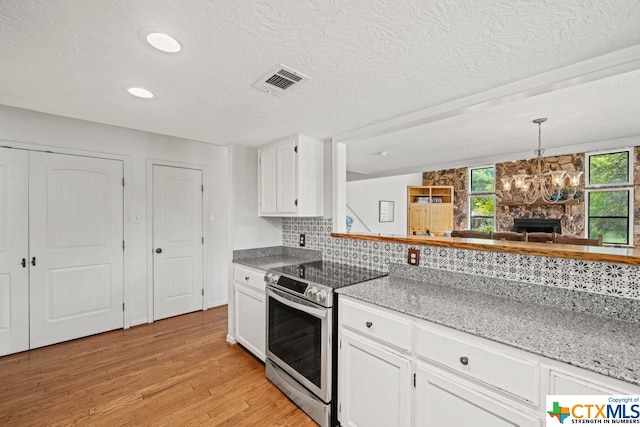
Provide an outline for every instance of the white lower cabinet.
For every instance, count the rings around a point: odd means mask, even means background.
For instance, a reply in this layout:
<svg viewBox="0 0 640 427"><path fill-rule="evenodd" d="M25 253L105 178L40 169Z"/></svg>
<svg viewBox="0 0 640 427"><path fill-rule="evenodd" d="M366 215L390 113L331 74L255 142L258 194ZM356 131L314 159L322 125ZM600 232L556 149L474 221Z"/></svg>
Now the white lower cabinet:
<svg viewBox="0 0 640 427"><path fill-rule="evenodd" d="M517 426L528 427L540 427L540 420L534 415L519 411L509 406L504 404L504 400L497 400L485 395L471 384L467 383L456 376L439 370L419 361L416 368L415 410L415 425L423 427L438 427L442 426L453 427L513 427Z"/></svg>
<svg viewBox="0 0 640 427"><path fill-rule="evenodd" d="M265 289L264 271L234 264L234 286L235 322L235 337L238 342L263 362L265 359L266 323Z"/></svg>
<svg viewBox="0 0 640 427"><path fill-rule="evenodd" d="M393 350L349 331L344 331L341 338L340 359L340 421L343 426L410 426L411 371L411 360L407 357L399 354Z"/></svg>
<svg viewBox="0 0 640 427"><path fill-rule="evenodd" d="M546 395L561 394L640 394L640 387L564 363L556 361L489 340L340 295L339 300L339 419L344 426L398 426L413 425L423 427L538 427L544 425L547 417L545 402Z"/></svg>
<svg viewBox="0 0 640 427"><path fill-rule="evenodd" d="M577 373L569 372L561 370L562 368L549 369L549 385L547 394L552 395L633 395L640 394L640 387L630 385L613 379L609 379L598 374L585 372Z"/></svg>

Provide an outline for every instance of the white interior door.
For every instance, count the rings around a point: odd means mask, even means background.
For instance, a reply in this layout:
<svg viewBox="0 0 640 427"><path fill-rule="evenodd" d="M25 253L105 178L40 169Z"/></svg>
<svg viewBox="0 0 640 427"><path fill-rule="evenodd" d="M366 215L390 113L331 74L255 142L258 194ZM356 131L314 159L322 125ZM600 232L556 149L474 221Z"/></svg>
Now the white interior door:
<svg viewBox="0 0 640 427"><path fill-rule="evenodd" d="M203 309L203 231L202 170L153 165L153 254L154 258L153 271L154 320L161 319Z"/></svg>
<svg viewBox="0 0 640 427"><path fill-rule="evenodd" d="M123 165L121 161L49 153L31 152L29 158L30 290L31 349L37 347L124 327L123 306Z"/></svg>
<svg viewBox="0 0 640 427"><path fill-rule="evenodd" d="M28 152L14 149L0 148L0 356L29 349L29 270L26 262L29 256L28 251Z"/></svg>

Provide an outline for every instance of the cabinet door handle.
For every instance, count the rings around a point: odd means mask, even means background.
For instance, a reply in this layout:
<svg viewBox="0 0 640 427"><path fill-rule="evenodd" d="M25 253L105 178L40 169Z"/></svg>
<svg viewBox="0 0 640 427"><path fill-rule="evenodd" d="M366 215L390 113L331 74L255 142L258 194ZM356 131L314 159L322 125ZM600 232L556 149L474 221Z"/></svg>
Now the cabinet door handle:
<svg viewBox="0 0 640 427"><path fill-rule="evenodd" d="M26 268L26 258L22 258L21 264L23 268Z"/></svg>
<svg viewBox="0 0 640 427"><path fill-rule="evenodd" d="M469 361L468 357L464 356L462 356L461 358L460 356L460 360L459 358L461 364L466 366L467 364L468 366Z"/></svg>
<svg viewBox="0 0 640 427"><path fill-rule="evenodd" d="M366 323L366 327L369 328L373 327L372 326L372 322L371 321L367 321Z"/></svg>
<svg viewBox="0 0 640 427"><path fill-rule="evenodd" d="M251 278L249 276L245 276L245 281L247 281Z"/></svg>
<svg viewBox="0 0 640 427"><path fill-rule="evenodd" d="M36 266L36 257L32 257L32 258L31 262L32 266Z"/></svg>

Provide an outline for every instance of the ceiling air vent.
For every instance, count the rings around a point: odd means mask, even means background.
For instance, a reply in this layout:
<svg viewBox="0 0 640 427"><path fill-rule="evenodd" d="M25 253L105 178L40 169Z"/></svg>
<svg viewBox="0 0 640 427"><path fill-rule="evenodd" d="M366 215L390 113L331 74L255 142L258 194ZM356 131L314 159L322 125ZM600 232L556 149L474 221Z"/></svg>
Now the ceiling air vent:
<svg viewBox="0 0 640 427"><path fill-rule="evenodd" d="M253 87L273 95L280 96L310 79L303 74L283 65L281 65L272 71L266 74L259 80L253 84Z"/></svg>

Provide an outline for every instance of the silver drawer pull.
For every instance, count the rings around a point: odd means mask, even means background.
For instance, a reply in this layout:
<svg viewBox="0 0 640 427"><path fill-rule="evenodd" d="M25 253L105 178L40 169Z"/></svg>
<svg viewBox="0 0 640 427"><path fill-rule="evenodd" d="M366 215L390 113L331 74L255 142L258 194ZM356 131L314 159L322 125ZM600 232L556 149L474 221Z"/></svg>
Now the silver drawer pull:
<svg viewBox="0 0 640 427"><path fill-rule="evenodd" d="M373 327L372 326L372 322L371 321L367 321L366 323L366 327L369 328Z"/></svg>
<svg viewBox="0 0 640 427"><path fill-rule="evenodd" d="M464 356L462 356L461 358L460 356L460 360L459 358L461 364L466 366L467 364L468 366L469 361L468 357Z"/></svg>

